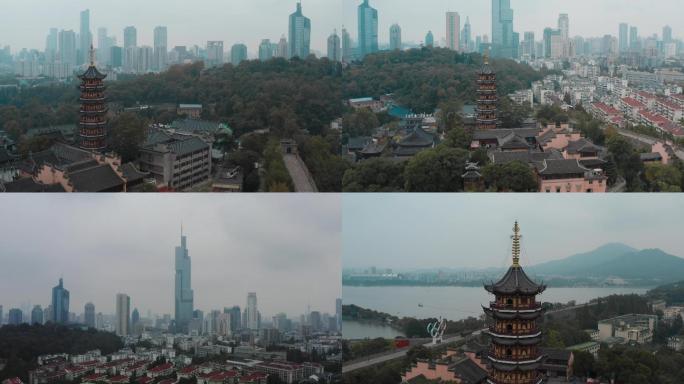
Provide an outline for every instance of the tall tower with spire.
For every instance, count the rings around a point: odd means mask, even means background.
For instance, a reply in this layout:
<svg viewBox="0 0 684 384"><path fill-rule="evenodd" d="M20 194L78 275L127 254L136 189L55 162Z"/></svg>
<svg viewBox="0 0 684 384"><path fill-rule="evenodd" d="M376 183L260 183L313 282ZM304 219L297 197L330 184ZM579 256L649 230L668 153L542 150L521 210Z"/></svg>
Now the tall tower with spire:
<svg viewBox="0 0 684 384"><path fill-rule="evenodd" d="M79 144L82 149L93 151L105 151L107 144L107 112L104 80L107 76L99 72L95 65L95 51L91 45L90 54L90 64L86 72L79 76L81 83L79 88L81 91L80 101L81 105L80 109L79 130Z"/></svg>
<svg viewBox="0 0 684 384"><path fill-rule="evenodd" d="M476 125L476 130L489 130L498 128L498 105L497 82L496 74L490 65L488 52L484 54L484 63L478 75L477 83L478 87L477 94L478 96L476 114L477 112Z"/></svg>
<svg viewBox="0 0 684 384"><path fill-rule="evenodd" d="M520 264L521 244L520 227L516 221L513 231L512 242L512 265L502 279L495 283L484 286L487 291L495 296L495 301L490 303L489 308L483 308L489 319L491 324L487 333L491 336L491 346L488 357L489 369L488 384L536 384L544 382L540 369L545 357L540 353L539 346L542 340L542 333L537 324L543 313L541 303L536 301L536 295L541 294L546 287L531 280L525 273Z"/></svg>
<svg viewBox="0 0 684 384"><path fill-rule="evenodd" d="M183 228L181 223L181 245L175 248L175 320L176 330L182 332L186 332L188 324L192 320L194 305L194 293L191 287L191 261L187 248L186 237L183 233Z"/></svg>

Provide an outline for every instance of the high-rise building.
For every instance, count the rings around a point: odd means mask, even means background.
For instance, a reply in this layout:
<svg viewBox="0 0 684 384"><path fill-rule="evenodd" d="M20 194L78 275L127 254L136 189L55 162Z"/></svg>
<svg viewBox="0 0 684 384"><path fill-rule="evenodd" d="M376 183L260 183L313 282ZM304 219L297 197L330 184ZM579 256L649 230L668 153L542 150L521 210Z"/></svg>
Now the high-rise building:
<svg viewBox="0 0 684 384"><path fill-rule="evenodd" d="M524 40L522 46L522 53L523 57L527 57L527 58L531 59L535 57L535 32L524 32Z"/></svg>
<svg viewBox="0 0 684 384"><path fill-rule="evenodd" d="M371 7L368 0L363 0L363 2L358 8L358 57L362 60L366 55L378 52L378 13L376 9Z"/></svg>
<svg viewBox="0 0 684 384"><path fill-rule="evenodd" d="M63 30L59 32L58 46L59 50L58 57L60 62L75 67L77 63L77 58L76 35L73 30Z"/></svg>
<svg viewBox="0 0 684 384"><path fill-rule="evenodd" d="M446 40L447 46L450 50L459 51L460 49L460 16L458 12L446 12Z"/></svg>
<svg viewBox="0 0 684 384"><path fill-rule="evenodd" d="M515 51L514 46L513 17L514 13L510 6L510 0L492 0L492 55L495 57L514 58Z"/></svg>
<svg viewBox="0 0 684 384"><path fill-rule="evenodd" d="M57 59L57 55L59 48L59 33L57 28L51 28L49 33L46 39L46 50L45 48L46 60L51 63Z"/></svg>
<svg viewBox="0 0 684 384"><path fill-rule="evenodd" d="M247 298L247 304L244 313L245 323L243 326L247 329L255 331L259 329L259 314L257 304L257 297L255 292L249 292Z"/></svg>
<svg viewBox="0 0 684 384"><path fill-rule="evenodd" d="M134 309L131 316L131 329L134 330L135 330L136 326L140 321L140 316L139 312L137 308L134 308Z"/></svg>
<svg viewBox="0 0 684 384"><path fill-rule="evenodd" d="M289 59L289 45L287 39L284 35L282 35L277 45L277 57L287 59Z"/></svg>
<svg viewBox="0 0 684 384"><path fill-rule="evenodd" d="M340 62L342 59L341 40L336 30L328 37L327 46L327 56L329 60L336 62Z"/></svg>
<svg viewBox="0 0 684 384"><path fill-rule="evenodd" d="M319 311L312 311L309 315L309 324L311 328L312 331L317 332L315 331L319 331L322 329L321 314Z"/></svg>
<svg viewBox="0 0 684 384"><path fill-rule="evenodd" d="M43 314L43 310L41 306L39 305L35 305L32 310L31 313L31 324L43 324L44 322Z"/></svg>
<svg viewBox="0 0 684 384"><path fill-rule="evenodd" d="M114 44L115 40L107 35L107 28L98 28L98 45L97 56L99 64L103 66L111 65L111 57L110 59L111 52L111 48Z"/></svg>
<svg viewBox="0 0 684 384"><path fill-rule="evenodd" d="M536 301L536 296L542 293L546 287L536 283L527 276L520 264L520 227L515 222L512 249L513 263L504 276L498 282L485 286L486 291L495 296L495 301L491 303L489 307L484 309L491 325L486 333L491 337L491 344L488 355L490 365L488 383L543 383L542 364L545 358L539 348L542 341L542 333L538 326L538 321L543 313L542 304Z"/></svg>
<svg viewBox="0 0 684 384"><path fill-rule="evenodd" d="M564 41L569 39L569 30L570 26L569 15L567 14L561 14L559 15L558 24L558 29L560 30L561 38Z"/></svg>
<svg viewBox="0 0 684 384"><path fill-rule="evenodd" d="M13 308L9 310L8 315L8 324L11 325L19 325L23 323L23 314L21 310L17 308Z"/></svg>
<svg viewBox="0 0 684 384"><path fill-rule="evenodd" d="M191 259L189 256L186 239L181 230L181 245L175 248L175 320L176 330L182 332L186 332L187 325L193 316L193 306L194 294L191 285Z"/></svg>
<svg viewBox="0 0 684 384"><path fill-rule="evenodd" d="M621 23L619 26L619 50L621 53L629 50L629 25L626 23Z"/></svg>
<svg viewBox="0 0 684 384"><path fill-rule="evenodd" d="M478 87L478 96L476 112L477 113L476 126L476 130L487 130L496 129L498 125L498 100L496 75L490 65L488 56L485 54L483 66L479 73L477 81Z"/></svg>
<svg viewBox="0 0 684 384"><path fill-rule="evenodd" d="M80 45L79 43L78 65L80 65L88 62L89 56L90 48L92 44L92 36L90 28L90 11L87 9L80 13Z"/></svg>
<svg viewBox="0 0 684 384"><path fill-rule="evenodd" d="M93 303L89 302L85 304L84 309L84 324L90 328L96 328L96 320L95 307Z"/></svg>
<svg viewBox="0 0 684 384"><path fill-rule="evenodd" d="M235 332L241 329L241 320L242 316L240 307L238 306L233 306L230 310L230 326L231 332Z"/></svg>
<svg viewBox="0 0 684 384"><path fill-rule="evenodd" d="M130 333L130 298L127 294L120 293L116 295L116 318L115 331L118 336L128 336Z"/></svg>
<svg viewBox="0 0 684 384"><path fill-rule="evenodd" d="M432 32L430 31L427 32L425 39L425 46L428 47L434 47L434 36Z"/></svg>
<svg viewBox="0 0 684 384"><path fill-rule="evenodd" d="M631 26L630 28L629 41L629 49L633 51L638 50L639 43L638 38L638 30L636 26Z"/></svg>
<svg viewBox="0 0 684 384"><path fill-rule="evenodd" d="M663 43L667 44L668 43L672 42L673 38L672 37L672 28L669 26L665 26L664 28L663 26L662 39Z"/></svg>
<svg viewBox="0 0 684 384"><path fill-rule="evenodd" d="M61 277L59 280L59 284L52 289L52 307L53 315L51 320L56 324L67 324L69 317L69 291L63 287L63 280Z"/></svg>
<svg viewBox="0 0 684 384"><path fill-rule="evenodd" d="M206 62L207 67L215 67L223 65L223 57L224 51L223 47L224 41L208 41L207 44L207 64Z"/></svg>
<svg viewBox="0 0 684 384"><path fill-rule="evenodd" d="M472 52L474 48L472 40L472 29L471 24L467 16L466 22L463 28L461 36L461 50L465 52Z"/></svg>
<svg viewBox="0 0 684 384"><path fill-rule="evenodd" d="M157 26L154 30L154 63L153 68L156 70L165 70L168 65L168 32L167 27L163 26Z"/></svg>
<svg viewBox="0 0 684 384"><path fill-rule="evenodd" d="M561 56L562 51L561 38L561 34L560 30L548 28L544 29L544 57L549 58L557 58Z"/></svg>
<svg viewBox="0 0 684 384"><path fill-rule="evenodd" d="M390 28L390 50L401 50L402 48L402 34L401 27L397 24L393 24Z"/></svg>
<svg viewBox="0 0 684 384"><path fill-rule="evenodd" d="M343 302L341 298L337 298L336 301L336 310L335 314L336 326L336 330L337 332L341 332L342 328L342 304Z"/></svg>
<svg viewBox="0 0 684 384"><path fill-rule="evenodd" d="M298 2L296 11L289 16L289 57L291 58L298 57L304 59L308 57L310 53L311 25L311 20L303 15L301 2Z"/></svg>
<svg viewBox="0 0 684 384"><path fill-rule="evenodd" d="M353 61L353 50L351 36L345 27L342 28L341 39L342 61L346 63Z"/></svg>
<svg viewBox="0 0 684 384"><path fill-rule="evenodd" d="M270 39L263 39L260 44L259 47L259 60L262 61L267 61L273 58L273 52L272 45Z"/></svg>
<svg viewBox="0 0 684 384"><path fill-rule="evenodd" d="M124 55L122 47L118 46L112 46L110 50L110 63L109 61L110 66L114 68L118 68L122 67L124 63L123 59Z"/></svg>
<svg viewBox="0 0 684 384"><path fill-rule="evenodd" d="M234 44L231 48L231 63L235 66L239 65L241 62L247 60L247 46L244 44Z"/></svg>
<svg viewBox="0 0 684 384"><path fill-rule="evenodd" d="M81 102L79 126L79 144L81 148L90 151L104 151L107 146L107 116L108 110L106 104L104 79L108 76L99 72L95 65L94 52L91 52L90 64L88 68L83 74L79 75L81 82L80 88L81 92Z"/></svg>
<svg viewBox="0 0 684 384"><path fill-rule="evenodd" d="M133 26L129 26L124 29L124 44L123 48L126 49L132 47L136 47L137 45L137 29Z"/></svg>

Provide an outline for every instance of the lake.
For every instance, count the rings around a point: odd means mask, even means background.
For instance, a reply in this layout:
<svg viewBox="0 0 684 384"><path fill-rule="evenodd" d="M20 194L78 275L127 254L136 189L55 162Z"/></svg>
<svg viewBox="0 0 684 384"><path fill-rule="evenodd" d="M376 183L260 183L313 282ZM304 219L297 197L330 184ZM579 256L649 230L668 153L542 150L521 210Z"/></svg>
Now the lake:
<svg viewBox="0 0 684 384"><path fill-rule="evenodd" d="M483 314L482 305L486 306L493 297L486 292L483 287L359 287L343 286L343 305L351 304L401 317L430 318L445 317L450 320L457 320L469 317L478 317ZM615 288L549 288L537 299L542 302L565 303L574 300L579 304L586 303L596 298L608 296L614 294L644 294L651 288L641 288L617 287ZM401 334L390 327L372 325L354 322L344 322L343 327L343 336L349 339L381 337L393 338Z"/></svg>

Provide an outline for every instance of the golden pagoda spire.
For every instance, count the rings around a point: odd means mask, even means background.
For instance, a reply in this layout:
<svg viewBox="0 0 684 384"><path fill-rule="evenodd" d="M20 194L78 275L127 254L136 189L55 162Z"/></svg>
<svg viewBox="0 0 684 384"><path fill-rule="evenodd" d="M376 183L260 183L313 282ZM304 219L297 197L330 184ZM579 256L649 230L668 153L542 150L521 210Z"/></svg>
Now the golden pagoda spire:
<svg viewBox="0 0 684 384"><path fill-rule="evenodd" d="M489 49L486 49L484 53L483 59L484 61L484 65L489 65Z"/></svg>
<svg viewBox="0 0 684 384"><path fill-rule="evenodd" d="M90 66L95 66L95 50L93 44L91 44L90 49Z"/></svg>
<svg viewBox="0 0 684 384"><path fill-rule="evenodd" d="M521 263L519 263L520 257L520 240L522 237L520 234L520 228L518 222L516 221L513 229L514 233L512 237L513 241L512 249L513 259L513 267L519 268Z"/></svg>

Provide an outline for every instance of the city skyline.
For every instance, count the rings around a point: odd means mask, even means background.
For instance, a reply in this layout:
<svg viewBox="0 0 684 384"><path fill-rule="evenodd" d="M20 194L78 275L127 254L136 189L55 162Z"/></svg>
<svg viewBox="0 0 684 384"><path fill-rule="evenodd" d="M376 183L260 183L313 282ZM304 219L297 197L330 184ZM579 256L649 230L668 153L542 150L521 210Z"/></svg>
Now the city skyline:
<svg viewBox="0 0 684 384"><path fill-rule="evenodd" d="M1 210L17 221L0 225L4 234L3 251L7 256L2 264L8 276L0 281L0 304L9 309L28 302L46 307L50 302L50 292L62 275L65 288L70 291L69 311L81 314L86 303L93 302L97 312L111 314L115 312L116 294L124 293L130 296L130 309L138 308L142 313L173 314L174 248L179 244L181 217L192 260L195 308L207 311L237 305L243 308L248 292L258 292L260 312L267 318L281 312L294 317L306 312L308 306L322 312L335 313L335 301L341 294L341 272L339 252L340 210L339 196L323 196L317 198L290 196L248 196L225 199L219 196L130 197L105 195L74 198L18 196L0 199ZM30 222L32 231L42 232L41 240L26 244L19 232L27 231ZM29 285L23 283L29 278L33 282ZM54 226L55 221L65 225Z"/></svg>
<svg viewBox="0 0 684 384"><path fill-rule="evenodd" d="M665 0L653 3L642 0L634 0L628 8L616 0L603 0L599 3L588 0L579 0L572 3L560 0L509 0L513 11L513 30L520 34L521 42L524 32L533 31L539 40L545 28L557 28L559 14L568 14L570 22L570 36L601 37L607 34L618 36L620 22L638 26L640 37L650 36L656 33L660 36L665 25L673 26L673 38L681 38L684 34L676 27L678 23L677 16L668 10L678 5L677 0ZM370 5L378 10L380 44L386 46L390 39L390 26L395 23L402 27L402 38L404 42L418 44L423 42L428 31L432 31L436 44L444 45L446 37L445 16L447 12L459 12L462 27L467 16L470 20L473 37L487 35L492 40L491 0L468 1L464 0L424 0L418 6L411 0L370 0ZM356 31L356 7L363 1L359 0L344 0L344 26L351 31ZM358 36L352 36L355 41ZM585 11L592 8L591 12Z"/></svg>
<svg viewBox="0 0 684 384"><path fill-rule="evenodd" d="M675 217L663 217L662 213L682 209L682 200L674 195L653 196L641 195L624 195L607 198L596 195L565 197L560 205L559 199L546 195L519 195L504 199L496 195L471 195L466 198L431 194L426 195L359 196L344 195L343 200L343 248L342 261L344 269L391 268L395 270L412 270L424 268L484 269L507 267L510 261L510 233L514 221L519 221L523 235L521 265L530 266L590 251L603 245L620 242L638 249L658 248L675 256L684 257L684 246L678 237L677 228L684 226L684 219ZM549 221L550 214L559 219Z"/></svg>
<svg viewBox="0 0 684 384"><path fill-rule="evenodd" d="M279 40L281 36L288 36L289 16L296 11L298 1L264 0L245 2L230 1L210 0L201 0L191 3L177 3L171 8L164 2L153 0L141 3L128 0L112 3L95 3L84 0L70 1L56 0L64 5L45 8L43 3L36 0L21 1L10 0L4 6L6 20L17 20L17 23L3 23L0 27L0 46L10 45L14 53L22 48L44 50L50 27L62 30L73 30L76 34L80 29L80 13L88 9L90 13L90 32L96 48L98 44L98 28L107 28L108 34L116 36L119 47L124 45L124 27L136 26L138 46L154 46L154 29L160 25L168 28L168 49L178 46L205 46L208 41L223 41L229 53L231 45L243 43L247 46L251 58L257 58L259 44L262 39ZM330 0L310 0L302 3L304 15L311 20L311 49L325 56L327 48L327 38L335 29L340 30L339 12L330 12ZM136 12L129 12L131 7L135 7Z"/></svg>

